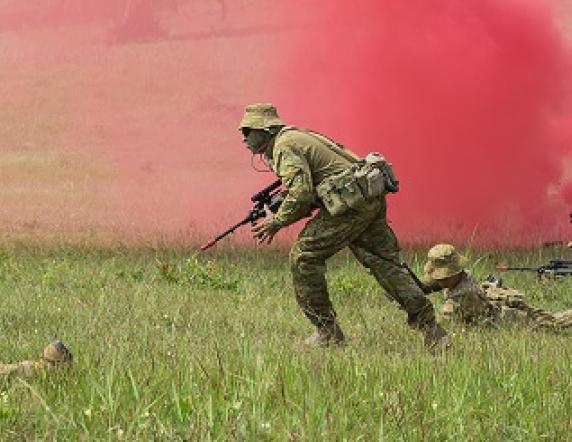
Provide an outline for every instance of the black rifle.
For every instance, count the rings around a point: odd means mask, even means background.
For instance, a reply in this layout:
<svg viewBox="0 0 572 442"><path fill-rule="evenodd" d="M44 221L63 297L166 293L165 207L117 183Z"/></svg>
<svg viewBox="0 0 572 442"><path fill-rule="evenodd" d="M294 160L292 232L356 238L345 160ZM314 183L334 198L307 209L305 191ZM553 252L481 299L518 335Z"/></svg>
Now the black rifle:
<svg viewBox="0 0 572 442"><path fill-rule="evenodd" d="M550 260L548 264L543 265L536 267L511 267L507 265L497 265L496 269L501 272L508 271L532 271L536 272L539 278L546 276L558 277L563 276L572 276L572 260L554 259L556 260Z"/></svg>
<svg viewBox="0 0 572 442"><path fill-rule="evenodd" d="M422 290L424 294L429 294L433 292L434 290L430 287L421 281L417 275L415 273L404 260L400 264L400 266L406 270L409 274L417 286Z"/></svg>
<svg viewBox="0 0 572 442"><path fill-rule="evenodd" d="M282 183L281 180L276 180L268 186L255 194L251 198L251 202L253 202L254 206L241 221L237 223L222 233L206 244L201 247L201 250L204 251L213 246L219 241L233 232L240 227L249 223L253 224L258 220L266 216L266 209L270 210L272 213L276 213L283 200L283 193L280 187Z"/></svg>

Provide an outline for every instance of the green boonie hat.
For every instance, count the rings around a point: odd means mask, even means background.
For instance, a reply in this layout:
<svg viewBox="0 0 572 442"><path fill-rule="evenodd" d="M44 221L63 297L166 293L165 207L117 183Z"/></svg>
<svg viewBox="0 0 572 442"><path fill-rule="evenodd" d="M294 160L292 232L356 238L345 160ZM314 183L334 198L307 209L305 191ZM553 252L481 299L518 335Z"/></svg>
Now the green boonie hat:
<svg viewBox="0 0 572 442"><path fill-rule="evenodd" d="M284 122L279 117L275 106L270 103L254 103L246 106L244 115L240 123L239 130L244 128L259 129L267 129L273 126L285 126Z"/></svg>
<svg viewBox="0 0 572 442"><path fill-rule="evenodd" d="M44 348L42 356L43 360L53 363L66 362L72 362L73 356L69 349L59 340L56 340Z"/></svg>
<svg viewBox="0 0 572 442"><path fill-rule="evenodd" d="M424 277L430 280L439 280L454 276L464 271L468 263L468 259L458 253L453 245L447 244L437 244L430 249L428 253L428 260L424 267L425 275Z"/></svg>

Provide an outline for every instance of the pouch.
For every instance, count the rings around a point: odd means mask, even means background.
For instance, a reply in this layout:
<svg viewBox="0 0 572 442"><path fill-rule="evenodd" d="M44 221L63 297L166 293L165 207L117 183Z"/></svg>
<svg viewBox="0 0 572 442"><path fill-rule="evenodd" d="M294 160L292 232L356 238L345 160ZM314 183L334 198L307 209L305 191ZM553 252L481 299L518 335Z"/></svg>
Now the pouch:
<svg viewBox="0 0 572 442"><path fill-rule="evenodd" d="M359 181L361 180L355 175L357 170L353 167L341 173L327 178L318 185L316 189L317 195L322 201L327 211L334 216L339 215L345 212L349 209L358 209L364 206L368 202L365 196Z"/></svg>
<svg viewBox="0 0 572 442"><path fill-rule="evenodd" d="M395 178L391 167L379 153L374 152L369 154L363 159L355 163L348 169L336 175L324 179L316 188L317 195L323 203L327 211L333 216L339 215L350 209L360 209L370 201L377 199L389 192L397 192L399 183Z"/></svg>
<svg viewBox="0 0 572 442"><path fill-rule="evenodd" d="M333 216L341 214L347 211L349 207L342 199L336 184L334 180L330 177L321 182L316 188L316 192L328 212Z"/></svg>
<svg viewBox="0 0 572 442"><path fill-rule="evenodd" d="M354 174L359 184L366 199L372 200L377 198L386 193L385 184L385 177L381 170L375 165L366 163L356 170L355 174Z"/></svg>
<svg viewBox="0 0 572 442"><path fill-rule="evenodd" d="M361 161L365 162L364 168L368 170L372 169L376 169L381 172L381 176L371 176L368 182L371 182L372 186L368 191L368 196L372 198L379 196L382 192L383 194L390 193L396 193L399 189L399 183L394 174L391 164L387 162L383 156L377 152L371 152ZM380 193L378 186L379 184L377 180L378 178L382 180L381 184L382 188Z"/></svg>

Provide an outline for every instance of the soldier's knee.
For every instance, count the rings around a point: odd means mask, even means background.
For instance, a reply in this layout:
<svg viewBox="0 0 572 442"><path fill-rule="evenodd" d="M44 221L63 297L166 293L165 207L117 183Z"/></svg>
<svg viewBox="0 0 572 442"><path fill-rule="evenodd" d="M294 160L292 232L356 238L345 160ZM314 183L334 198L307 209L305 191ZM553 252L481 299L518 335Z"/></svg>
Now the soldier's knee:
<svg viewBox="0 0 572 442"><path fill-rule="evenodd" d="M300 250L295 247L293 247L290 252L289 257L289 263L290 271L294 274L298 273L298 269L302 258L301 257L302 254Z"/></svg>
<svg viewBox="0 0 572 442"><path fill-rule="evenodd" d="M308 254L294 247L290 252L289 259L290 270L294 276L307 276L312 275L320 271L321 266L319 262Z"/></svg>
<svg viewBox="0 0 572 442"><path fill-rule="evenodd" d="M304 310L305 310L310 306L311 298L308 294L309 293L301 292L296 292L295 296L296 298L297 304Z"/></svg>
<svg viewBox="0 0 572 442"><path fill-rule="evenodd" d="M407 310L415 312L420 312L428 310L433 310L433 306L429 300L424 297L415 296L410 298L405 302Z"/></svg>

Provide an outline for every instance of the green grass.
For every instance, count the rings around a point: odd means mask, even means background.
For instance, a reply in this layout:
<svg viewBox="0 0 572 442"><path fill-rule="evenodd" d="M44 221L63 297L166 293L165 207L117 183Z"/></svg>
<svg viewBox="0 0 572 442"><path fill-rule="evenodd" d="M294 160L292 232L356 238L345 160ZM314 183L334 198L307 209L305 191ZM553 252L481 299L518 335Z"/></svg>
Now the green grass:
<svg viewBox="0 0 572 442"><path fill-rule="evenodd" d="M288 272L286 251L227 250L200 256L183 249L166 249L115 247L104 249L76 246L47 247L22 244L0 246L0 348L2 363L34 358L52 338L61 338L73 351L76 359L72 369L31 378L0 381L0 440L9 440L377 440L453 440L498 441L572 440L572 333L557 335L506 324L497 330L451 328L455 346L445 358L433 358L424 350L421 336L405 326L405 315L383 296L372 278L348 255L340 254L329 267L331 294L349 341L345 349L307 349L300 343L312 330L296 306ZM572 307L572 277L565 281L538 281L530 274L509 274L506 282L526 292L529 302L553 310ZM556 256L556 252L542 250L516 253L472 251L475 275L482 279L499 261L533 264ZM423 254L408 252L408 259L419 272ZM441 303L439 295L432 295L436 305Z"/></svg>

